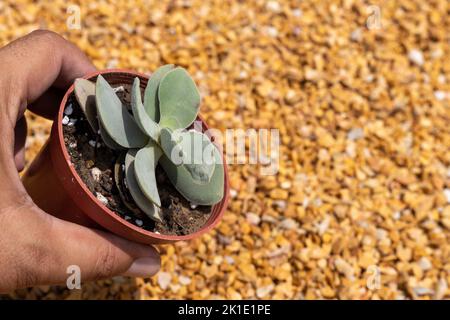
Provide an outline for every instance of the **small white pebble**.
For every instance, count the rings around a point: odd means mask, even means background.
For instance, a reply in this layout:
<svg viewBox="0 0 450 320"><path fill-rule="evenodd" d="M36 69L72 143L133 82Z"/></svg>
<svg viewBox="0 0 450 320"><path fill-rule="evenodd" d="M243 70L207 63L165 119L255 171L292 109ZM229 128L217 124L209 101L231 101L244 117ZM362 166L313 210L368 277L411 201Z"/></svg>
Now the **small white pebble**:
<svg viewBox="0 0 450 320"><path fill-rule="evenodd" d="M69 116L73 113L73 109L72 104L68 104L64 111L65 116L66 115Z"/></svg>
<svg viewBox="0 0 450 320"><path fill-rule="evenodd" d="M437 284L435 293L433 297L434 300L440 300L445 296L447 289L448 291L448 286L446 281L444 278L440 278Z"/></svg>
<svg viewBox="0 0 450 320"><path fill-rule="evenodd" d="M290 181L286 180L287 181L283 181L281 184L281 188L284 189L290 189L292 185L292 183Z"/></svg>
<svg viewBox="0 0 450 320"><path fill-rule="evenodd" d="M91 176L93 179L93 180L97 182L100 181L101 171L99 168L95 167L93 167L90 171Z"/></svg>
<svg viewBox="0 0 450 320"><path fill-rule="evenodd" d="M296 91L289 89L286 94L285 97L286 101L291 103L296 99L297 95Z"/></svg>
<svg viewBox="0 0 450 320"><path fill-rule="evenodd" d="M301 9L296 9L292 10L292 12L293 16L297 17L301 17L303 13Z"/></svg>
<svg viewBox="0 0 450 320"><path fill-rule="evenodd" d="M353 31L352 32L350 37L352 41L358 42L362 40L362 32L361 28L358 28Z"/></svg>
<svg viewBox="0 0 450 320"><path fill-rule="evenodd" d="M249 211L246 215L246 219L250 224L254 225L258 225L260 223L261 219L257 214L250 212Z"/></svg>
<svg viewBox="0 0 450 320"><path fill-rule="evenodd" d="M287 205L286 201L282 200L276 200L273 202L279 209L283 210L286 209Z"/></svg>
<svg viewBox="0 0 450 320"><path fill-rule="evenodd" d="M305 197L302 202L302 204L303 208L307 208L309 205L309 199L306 197Z"/></svg>
<svg viewBox="0 0 450 320"><path fill-rule="evenodd" d="M75 142L73 142L69 144L69 147L72 148L72 149L77 147L77 143Z"/></svg>
<svg viewBox="0 0 450 320"><path fill-rule="evenodd" d="M277 221L274 217L266 214L262 216L261 219L264 222L272 223L276 223Z"/></svg>
<svg viewBox="0 0 450 320"><path fill-rule="evenodd" d="M422 287L414 287L413 290L416 295L420 296L433 294L434 292L434 291L428 288Z"/></svg>
<svg viewBox="0 0 450 320"><path fill-rule="evenodd" d="M362 128L352 128L347 134L347 139L352 140L352 141L360 139L364 137L364 132Z"/></svg>
<svg viewBox="0 0 450 320"><path fill-rule="evenodd" d="M205 74L201 71L197 71L195 74L195 77L199 79L203 79L205 78Z"/></svg>
<svg viewBox="0 0 450 320"><path fill-rule="evenodd" d="M237 191L234 189L230 189L230 195L232 198L236 198L237 194Z"/></svg>
<svg viewBox="0 0 450 320"><path fill-rule="evenodd" d="M62 120L62 124L65 125L67 125L68 124L70 120L69 117L65 116L64 116Z"/></svg>
<svg viewBox="0 0 450 320"><path fill-rule="evenodd" d="M430 270L432 267L432 265L430 261L426 257L422 257L419 261L418 263L421 269L424 271Z"/></svg>
<svg viewBox="0 0 450 320"><path fill-rule="evenodd" d="M382 240L386 239L388 234L388 233L385 229L379 228L376 231L376 236L377 240L381 241Z"/></svg>
<svg viewBox="0 0 450 320"><path fill-rule="evenodd" d="M276 1L269 1L266 6L267 9L271 11L276 13L280 12L281 8L280 4Z"/></svg>
<svg viewBox="0 0 450 320"><path fill-rule="evenodd" d="M170 281L171 283L172 278L171 274L167 272L159 272L157 282L161 289L165 290L169 287Z"/></svg>
<svg viewBox="0 0 450 320"><path fill-rule="evenodd" d="M198 205L196 204L191 203L190 206L192 210L193 208L193 210L197 208Z"/></svg>
<svg viewBox="0 0 450 320"><path fill-rule="evenodd" d="M90 140L89 143L90 146L95 147L96 145L96 141L92 140Z"/></svg>
<svg viewBox="0 0 450 320"><path fill-rule="evenodd" d="M135 222L138 226L142 226L143 225L143 221L139 219L136 219Z"/></svg>
<svg viewBox="0 0 450 320"><path fill-rule="evenodd" d="M255 67L259 68L263 68L264 67L264 63L262 59L259 57L257 57L255 58L253 64L254 62Z"/></svg>
<svg viewBox="0 0 450 320"><path fill-rule="evenodd" d="M265 297L273 291L274 287L275 286L271 284L269 285L257 288L256 292L256 296L261 299Z"/></svg>
<svg viewBox="0 0 450 320"><path fill-rule="evenodd" d="M444 189L444 196L446 197L447 203L450 203L450 190L449 188L445 188L447 189Z"/></svg>
<svg viewBox="0 0 450 320"><path fill-rule="evenodd" d="M369 74L369 75L365 77L365 81L369 83L373 82L374 78L375 78L373 74Z"/></svg>
<svg viewBox="0 0 450 320"><path fill-rule="evenodd" d="M322 199L318 198L314 199L314 205L317 207L321 207L323 203Z"/></svg>
<svg viewBox="0 0 450 320"><path fill-rule="evenodd" d="M399 211L395 211L393 214L393 219L397 220L401 218L401 212Z"/></svg>
<svg viewBox="0 0 450 320"><path fill-rule="evenodd" d="M266 33L271 37L277 37L278 35L278 30L274 27L270 26L266 28Z"/></svg>
<svg viewBox="0 0 450 320"><path fill-rule="evenodd" d="M434 94L435 98L440 101L444 100L446 97L446 93L443 91L437 90L439 91L435 91Z"/></svg>
<svg viewBox="0 0 450 320"><path fill-rule="evenodd" d="M354 158L356 155L356 146L355 142L354 142L350 140L350 141L347 142L345 150L346 153L349 157Z"/></svg>
<svg viewBox="0 0 450 320"><path fill-rule="evenodd" d="M125 217L124 215L124 219L127 221L131 220L131 217L126 215Z"/></svg>
<svg viewBox="0 0 450 320"><path fill-rule="evenodd" d="M330 222L330 220L327 216L324 220L319 223L316 224L317 231L319 235L323 235L328 229Z"/></svg>
<svg viewBox="0 0 450 320"><path fill-rule="evenodd" d="M108 199L100 193L98 191L96 194L97 199L105 205L109 204L108 203Z"/></svg>
<svg viewBox="0 0 450 320"><path fill-rule="evenodd" d="M107 64L106 68L108 69L112 69L117 68L118 64L119 61L116 59L112 59L108 61Z"/></svg>
<svg viewBox="0 0 450 320"><path fill-rule="evenodd" d="M113 88L114 92L117 92L115 93L120 92L121 92L125 90L123 86L118 86L120 87Z"/></svg>
<svg viewBox="0 0 450 320"><path fill-rule="evenodd" d="M225 256L224 258L227 263L231 265L233 265L235 262L234 258L230 256Z"/></svg>
<svg viewBox="0 0 450 320"><path fill-rule="evenodd" d="M422 66L424 62L424 60L423 55L421 51L416 49L412 49L408 54L408 57L410 61L419 66Z"/></svg>
<svg viewBox="0 0 450 320"><path fill-rule="evenodd" d="M248 73L244 70L241 70L239 73L239 78L242 79L246 79L248 77ZM240 102L240 105L245 105L245 101L245 97L241 96L239 97L244 100Z"/></svg>
<svg viewBox="0 0 450 320"><path fill-rule="evenodd" d="M191 282L191 278L186 276L181 275L181 276L178 277L178 280L181 285L189 285Z"/></svg>
<svg viewBox="0 0 450 320"><path fill-rule="evenodd" d="M298 226L298 224L295 220L288 218L286 219L285 219L280 223L280 227L284 229L291 230L296 229Z"/></svg>
<svg viewBox="0 0 450 320"><path fill-rule="evenodd" d="M76 124L77 120L78 119L72 119L72 118L68 121L70 122L66 125L70 126L74 126Z"/></svg>
<svg viewBox="0 0 450 320"><path fill-rule="evenodd" d="M341 258L337 258L334 262L334 264L338 272L346 276L346 278L353 281L354 277L354 271L352 266L345 260Z"/></svg>

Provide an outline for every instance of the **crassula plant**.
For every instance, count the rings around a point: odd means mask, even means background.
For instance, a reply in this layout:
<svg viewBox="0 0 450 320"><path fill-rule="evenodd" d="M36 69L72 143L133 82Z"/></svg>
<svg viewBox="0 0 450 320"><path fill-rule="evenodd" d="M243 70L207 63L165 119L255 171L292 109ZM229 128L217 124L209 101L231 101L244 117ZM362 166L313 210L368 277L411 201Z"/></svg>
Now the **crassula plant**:
<svg viewBox="0 0 450 320"><path fill-rule="evenodd" d="M123 175L116 174L116 182L120 191L123 184L138 208L155 221L161 221L160 209L161 205L155 173L156 165L160 165L175 188L193 205L213 205L222 200L224 193L224 170L221 155L218 149L206 134L189 128L197 117L200 104L200 95L194 82L185 69L171 65L164 65L155 71L150 78L144 92L144 102L142 98L139 78L135 77L131 90L131 109L127 108L107 81L99 74L95 83L84 79L76 79L75 84L75 96L88 121L94 132L100 136L106 146L121 153Z"/></svg>

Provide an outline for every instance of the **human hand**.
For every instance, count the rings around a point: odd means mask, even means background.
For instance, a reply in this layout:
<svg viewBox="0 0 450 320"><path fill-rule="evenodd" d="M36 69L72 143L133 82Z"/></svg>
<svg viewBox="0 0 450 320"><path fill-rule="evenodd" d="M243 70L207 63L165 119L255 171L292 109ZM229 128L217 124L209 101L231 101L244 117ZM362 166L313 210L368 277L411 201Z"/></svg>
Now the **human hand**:
<svg viewBox="0 0 450 320"><path fill-rule="evenodd" d="M75 79L95 70L95 68L88 59L78 48L55 33L40 30L19 39L0 49L0 231L0 292L5 292L24 287L43 284L64 284L68 276L66 272L69 265L76 265L80 267L82 281L100 279L122 274L130 276L151 276L159 270L160 260L158 252L152 247L131 242L106 232L90 229L58 219L40 210L32 201L22 184L18 174L24 167L24 150L27 128L24 113L28 105L30 110L42 116L50 118L57 112L64 91Z"/></svg>

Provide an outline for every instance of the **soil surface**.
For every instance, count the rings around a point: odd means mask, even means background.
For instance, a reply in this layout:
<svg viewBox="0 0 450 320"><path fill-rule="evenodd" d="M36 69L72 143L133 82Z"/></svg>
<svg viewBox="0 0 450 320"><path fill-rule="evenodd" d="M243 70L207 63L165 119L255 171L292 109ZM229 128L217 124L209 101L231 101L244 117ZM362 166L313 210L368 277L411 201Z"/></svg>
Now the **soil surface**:
<svg viewBox="0 0 450 320"><path fill-rule="evenodd" d="M65 111L65 120L63 124L64 141L72 162L79 176L93 194L111 210L127 221L147 230L168 235L186 235L196 232L204 225L211 215L211 206L198 206L194 208L173 186L163 170L157 165L156 175L161 204L161 209L162 222L156 222L146 216L147 215L137 208L128 192L121 187L122 194L125 199L131 199L126 206L115 182L114 169L116 162L122 154L109 148L102 142L101 136L93 132L73 94L68 101ZM122 101L129 109L130 93L130 86L123 85L123 90L116 92ZM123 182L119 180L119 186L123 186Z"/></svg>

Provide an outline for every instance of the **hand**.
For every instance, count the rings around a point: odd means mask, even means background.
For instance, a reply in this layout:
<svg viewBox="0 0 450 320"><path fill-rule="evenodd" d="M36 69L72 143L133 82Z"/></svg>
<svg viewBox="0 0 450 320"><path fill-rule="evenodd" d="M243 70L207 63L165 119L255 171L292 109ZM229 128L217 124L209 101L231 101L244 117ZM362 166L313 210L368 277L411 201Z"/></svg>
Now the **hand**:
<svg viewBox="0 0 450 320"><path fill-rule="evenodd" d="M77 78L95 70L88 58L75 46L58 35L48 31L36 31L0 49L0 292L5 292L19 288L43 284L64 284L68 276L66 272L69 265L76 265L80 267L82 281L100 279L122 274L130 276L151 276L159 270L161 260L156 250L152 247L130 242L108 233L87 228L55 218L39 209L33 202L22 185L18 173L24 166L24 148L27 128L24 113L30 103L29 109L38 114L50 118L57 112L63 91Z"/></svg>

